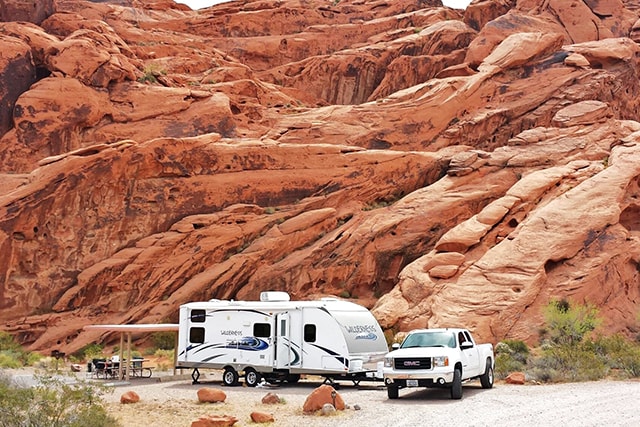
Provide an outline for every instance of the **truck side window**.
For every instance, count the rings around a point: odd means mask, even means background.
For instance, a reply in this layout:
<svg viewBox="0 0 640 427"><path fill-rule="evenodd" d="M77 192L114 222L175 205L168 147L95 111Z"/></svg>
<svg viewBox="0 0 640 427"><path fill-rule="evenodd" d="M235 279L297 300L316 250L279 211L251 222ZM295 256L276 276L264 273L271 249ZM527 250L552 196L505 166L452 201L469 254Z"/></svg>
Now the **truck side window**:
<svg viewBox="0 0 640 427"><path fill-rule="evenodd" d="M315 342L316 340L316 326L313 324L305 324L304 327L304 341L307 342Z"/></svg>
<svg viewBox="0 0 640 427"><path fill-rule="evenodd" d="M463 332L459 332L458 337L459 344L462 345L466 340L464 335Z"/></svg>
<svg viewBox="0 0 640 427"><path fill-rule="evenodd" d="M468 331L464 331L465 337L466 337L466 341L472 344L473 342L470 335Z"/></svg>
<svg viewBox="0 0 640 427"><path fill-rule="evenodd" d="M191 322L197 323L201 323L205 322L206 314L205 310L201 309L193 309L190 314L190 318Z"/></svg>
<svg viewBox="0 0 640 427"><path fill-rule="evenodd" d="M204 343L205 339L205 329L202 327L191 327L189 331L189 341L192 343Z"/></svg>
<svg viewBox="0 0 640 427"><path fill-rule="evenodd" d="M267 338L271 336L271 325L268 323L255 323L253 326L253 335L256 337L260 337Z"/></svg>

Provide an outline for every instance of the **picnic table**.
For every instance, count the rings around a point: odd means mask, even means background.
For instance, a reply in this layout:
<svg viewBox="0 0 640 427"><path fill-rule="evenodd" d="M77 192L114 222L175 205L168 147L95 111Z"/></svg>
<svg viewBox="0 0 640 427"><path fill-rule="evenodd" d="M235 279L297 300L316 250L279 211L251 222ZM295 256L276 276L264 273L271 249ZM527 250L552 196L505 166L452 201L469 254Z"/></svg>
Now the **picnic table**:
<svg viewBox="0 0 640 427"><path fill-rule="evenodd" d="M120 362L117 360L103 359L93 359L88 365L88 372L91 378L102 379L123 379L125 375L126 370L120 366ZM133 358L128 366L130 378L149 378L152 376L153 368L144 366L144 362L148 360L141 358ZM126 359L122 361L126 364Z"/></svg>

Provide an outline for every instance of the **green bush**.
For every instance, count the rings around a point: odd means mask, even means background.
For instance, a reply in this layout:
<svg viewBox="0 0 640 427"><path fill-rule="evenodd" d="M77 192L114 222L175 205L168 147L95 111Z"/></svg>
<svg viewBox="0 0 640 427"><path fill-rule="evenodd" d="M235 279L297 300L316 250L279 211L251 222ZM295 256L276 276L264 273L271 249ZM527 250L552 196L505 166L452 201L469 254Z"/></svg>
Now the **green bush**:
<svg viewBox="0 0 640 427"><path fill-rule="evenodd" d="M21 346L17 343L12 335L4 331L0 331L0 351L20 350Z"/></svg>
<svg viewBox="0 0 640 427"><path fill-rule="evenodd" d="M109 415L104 407L100 398L103 393L104 389L84 383L66 384L62 379L49 376L36 376L38 385L30 388L17 387L9 378L0 376L0 427L31 426L64 427L95 427L118 426L118 421Z"/></svg>
<svg viewBox="0 0 640 427"><path fill-rule="evenodd" d="M595 350L602 358L606 360L609 367L617 372L621 373L623 377L632 377L636 378L640 377L640 345L627 339L621 333L606 337L600 337L594 342Z"/></svg>
<svg viewBox="0 0 640 427"><path fill-rule="evenodd" d="M543 382L561 382L590 381L604 378L608 374L609 369L604 359L596 353L592 341L576 344L569 344L545 346L541 357L534 359L531 375L535 378Z"/></svg>
<svg viewBox="0 0 640 427"><path fill-rule="evenodd" d="M0 368L5 368L14 369L19 368L23 366L23 364L18 353L11 351L0 351Z"/></svg>
<svg viewBox="0 0 640 427"><path fill-rule="evenodd" d="M528 346L523 341L506 339L497 344L495 350L496 355L495 364L495 373L498 378L504 378L513 372L519 372L524 371L530 354Z"/></svg>
<svg viewBox="0 0 640 427"><path fill-rule="evenodd" d="M598 309L589 304L572 306L567 300L554 301L547 306L544 314L547 328L545 332L546 338L554 344L561 345L572 345L580 343L585 338L587 334L595 330L602 320L598 317Z"/></svg>
<svg viewBox="0 0 640 427"><path fill-rule="evenodd" d="M91 360L95 358L104 358L103 351L103 346L99 344L94 343L84 346L79 352L81 356L84 360Z"/></svg>

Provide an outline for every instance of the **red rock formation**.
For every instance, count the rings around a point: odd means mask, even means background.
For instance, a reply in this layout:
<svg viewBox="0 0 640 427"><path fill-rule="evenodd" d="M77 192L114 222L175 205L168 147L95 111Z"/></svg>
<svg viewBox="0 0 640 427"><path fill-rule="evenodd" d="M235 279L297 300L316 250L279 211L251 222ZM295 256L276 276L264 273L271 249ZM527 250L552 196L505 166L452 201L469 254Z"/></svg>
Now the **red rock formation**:
<svg viewBox="0 0 640 427"><path fill-rule="evenodd" d="M34 349L58 348L70 354L90 342L108 342L116 337L81 329L84 324L175 321L180 303L211 298L256 298L263 289L284 290L301 299L329 294L351 296L371 308L384 327L400 332L415 327L461 325L471 328L481 341L496 341L507 337L536 342L543 307L554 297L598 304L606 330L637 334L640 302L639 139L638 26L640 10L634 2L600 1L573 2L522 0L476 0L464 13L443 7L439 1L296 1L230 2L196 12L168 1L62 1L29 24L16 12L24 3L6 0L0 25L0 103L0 320L3 328Z"/></svg>

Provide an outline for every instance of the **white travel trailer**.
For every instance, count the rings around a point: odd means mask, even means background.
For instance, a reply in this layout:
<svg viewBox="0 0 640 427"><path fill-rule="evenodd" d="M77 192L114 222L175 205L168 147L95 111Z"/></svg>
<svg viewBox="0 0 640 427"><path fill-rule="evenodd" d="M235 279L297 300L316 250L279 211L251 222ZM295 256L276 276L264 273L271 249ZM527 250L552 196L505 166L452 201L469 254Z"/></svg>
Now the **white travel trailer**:
<svg viewBox="0 0 640 427"><path fill-rule="evenodd" d="M382 361L388 349L384 335L377 321L367 309L359 305L334 298L324 298L314 301L290 301L287 292L263 292L259 301L239 301L213 300L206 302L192 302L181 306L179 323L177 369L192 368L193 383L197 383L200 375L198 368L223 369L223 381L225 385L236 385L242 373L248 386L256 386L263 378L269 382L296 382L302 374L313 374L321 376L332 382L336 379L351 379L355 384L364 379L382 379L378 361Z"/></svg>

